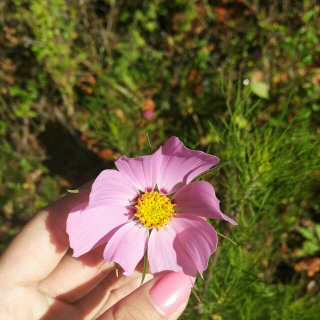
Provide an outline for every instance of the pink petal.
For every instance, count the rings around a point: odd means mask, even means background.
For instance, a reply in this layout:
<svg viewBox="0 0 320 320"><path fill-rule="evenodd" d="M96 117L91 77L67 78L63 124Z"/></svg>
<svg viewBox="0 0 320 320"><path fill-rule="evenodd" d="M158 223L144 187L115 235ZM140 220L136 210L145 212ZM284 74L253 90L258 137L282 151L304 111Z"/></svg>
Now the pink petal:
<svg viewBox="0 0 320 320"><path fill-rule="evenodd" d="M218 240L217 233L211 225L201 218L193 215L187 214L179 214L170 223L177 235L176 237L176 241L179 241L187 252L191 260L196 265L197 269L201 276L204 270L205 271L208 265L208 261L212 253L216 251Z"/></svg>
<svg viewBox="0 0 320 320"><path fill-rule="evenodd" d="M132 204L139 194L138 190L128 181L125 178L121 173L115 170L104 170L98 176L93 183L89 199L89 205L91 208L97 206L105 205L118 206L116 205L124 206Z"/></svg>
<svg viewBox="0 0 320 320"><path fill-rule="evenodd" d="M237 225L237 223L226 215L221 212L219 205L220 201L215 197L215 191L213 187L210 183L203 181L197 181L185 186L179 190L177 192L172 198L172 202L177 204L176 209L180 212L184 213L188 213L196 215L216 219L222 219L227 221L234 225Z"/></svg>
<svg viewBox="0 0 320 320"><path fill-rule="evenodd" d="M154 112L151 110L145 110L143 113L144 118L148 120L152 120L154 116Z"/></svg>
<svg viewBox="0 0 320 320"><path fill-rule="evenodd" d="M184 245L177 237L177 233L169 222L164 231L163 229L159 230L155 228L152 231L149 239L148 250L148 258L151 271L154 274L161 274L166 273L172 271L179 272L183 272L187 275L195 279L197 271L197 267L194 262L190 257L186 250Z"/></svg>
<svg viewBox="0 0 320 320"><path fill-rule="evenodd" d="M116 166L121 173L130 183L143 192L147 190L153 190L156 184L158 163L158 157L159 151L151 155L147 156L142 156L134 158L128 158L123 156L115 162Z"/></svg>
<svg viewBox="0 0 320 320"><path fill-rule="evenodd" d="M141 260L146 250L148 242L149 234L148 228L144 227L136 221L131 221L120 228L112 237L108 243L105 249L104 254L104 259L108 262L116 262L125 270L124 275L128 276L132 275L132 274L140 260Z"/></svg>
<svg viewBox="0 0 320 320"><path fill-rule="evenodd" d="M172 193L191 182L193 178L217 164L220 160L215 156L213 156L200 151L191 150L185 147L181 141L176 137L172 137L167 140L162 149L159 149L161 162L158 175L157 182L160 191L164 193Z"/></svg>
<svg viewBox="0 0 320 320"><path fill-rule="evenodd" d="M133 219L133 208L121 206L97 207L88 210L84 204L76 207L68 214L67 223L67 228L66 230L69 236L70 242L70 246L74 251L73 256L78 257L97 247L98 246L107 242L121 225L125 224Z"/></svg>

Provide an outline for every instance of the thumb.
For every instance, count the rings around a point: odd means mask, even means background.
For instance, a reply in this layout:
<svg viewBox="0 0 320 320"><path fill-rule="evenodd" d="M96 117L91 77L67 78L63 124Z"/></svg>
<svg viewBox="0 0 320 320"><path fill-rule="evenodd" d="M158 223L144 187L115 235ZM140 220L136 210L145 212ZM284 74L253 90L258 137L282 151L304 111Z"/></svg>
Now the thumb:
<svg viewBox="0 0 320 320"><path fill-rule="evenodd" d="M163 319L174 320L180 316L186 307L191 290L191 281L189 277L182 273L172 272L162 277L158 277L148 282L120 301L100 316L97 320L113 320L148 319L159 320Z"/></svg>

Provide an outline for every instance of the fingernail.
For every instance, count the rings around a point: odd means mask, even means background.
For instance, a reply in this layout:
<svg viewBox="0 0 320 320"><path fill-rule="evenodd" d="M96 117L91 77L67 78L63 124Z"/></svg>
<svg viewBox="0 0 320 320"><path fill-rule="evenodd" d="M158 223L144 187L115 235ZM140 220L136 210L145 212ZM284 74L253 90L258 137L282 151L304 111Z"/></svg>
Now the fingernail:
<svg viewBox="0 0 320 320"><path fill-rule="evenodd" d="M171 313L175 311L180 305L184 303L190 294L191 290L191 283L190 278L183 273L172 272L165 276L156 283L152 288L149 294L151 299L156 306L166 315Z"/></svg>

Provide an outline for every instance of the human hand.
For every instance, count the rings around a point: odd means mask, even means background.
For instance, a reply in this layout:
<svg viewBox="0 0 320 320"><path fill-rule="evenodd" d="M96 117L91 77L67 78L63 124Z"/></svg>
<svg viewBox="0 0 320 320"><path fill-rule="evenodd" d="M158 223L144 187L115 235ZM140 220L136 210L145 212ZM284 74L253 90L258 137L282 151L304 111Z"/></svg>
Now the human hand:
<svg viewBox="0 0 320 320"><path fill-rule="evenodd" d="M51 320L70 320L95 319L99 320L142 319L177 319L183 311L186 306L190 291L189 279L181 273L171 273L163 277L154 278L147 273L144 286L140 286L142 274L138 267L131 277L122 276L119 271L119 278L114 271L115 266L103 260L103 247L99 247L78 258L72 257L72 252L69 246L69 240L66 230L66 221L68 214L73 207L88 201L88 192L68 195L43 209L26 225L10 244L0 259L0 320L32 320L36 319Z"/></svg>

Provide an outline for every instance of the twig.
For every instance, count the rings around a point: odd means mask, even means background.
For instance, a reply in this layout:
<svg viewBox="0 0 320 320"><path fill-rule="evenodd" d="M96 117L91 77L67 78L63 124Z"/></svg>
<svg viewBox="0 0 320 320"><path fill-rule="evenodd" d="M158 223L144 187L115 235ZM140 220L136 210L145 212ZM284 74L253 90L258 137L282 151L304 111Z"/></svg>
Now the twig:
<svg viewBox="0 0 320 320"><path fill-rule="evenodd" d="M193 112L192 117L196 125L198 132L201 137L204 137L204 131L201 124L200 120L197 114L195 112L194 114Z"/></svg>

